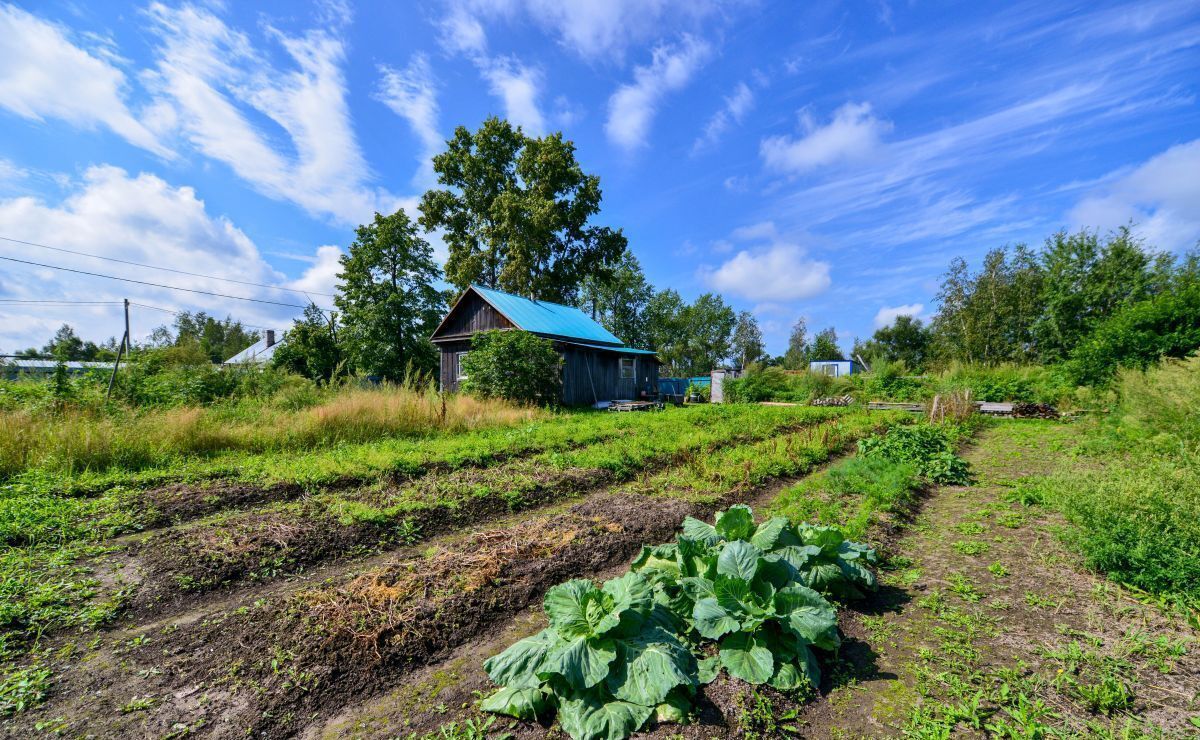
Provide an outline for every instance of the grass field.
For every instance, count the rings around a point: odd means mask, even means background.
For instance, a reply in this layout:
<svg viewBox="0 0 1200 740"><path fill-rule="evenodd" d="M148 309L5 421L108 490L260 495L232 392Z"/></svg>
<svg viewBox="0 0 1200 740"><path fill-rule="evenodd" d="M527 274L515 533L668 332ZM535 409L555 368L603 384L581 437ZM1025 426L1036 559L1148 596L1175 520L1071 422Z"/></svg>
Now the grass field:
<svg viewBox="0 0 1200 740"><path fill-rule="evenodd" d="M334 403L333 407L416 409L403 424L373 420L331 442L227 442L207 449L176 446L161 457L80 465L34 455L5 478L0 495L1 720L8 735L184 736L477 738L546 737L546 726L480 713L475 702L496 689L481 669L485 660L546 625L539 606L548 588L575 577L601 580L622 574L642 546L669 542L687 516L705 519L737 502L799 522L830 525L881 552L880 587L862 600L837 600L842 648L820 656L822 677L815 691L783 691L724 676L705 687L691 725L653 724L650 737L942 737L962 732L999 737L1177 737L1196 725L1200 667L1195 661L1196 426L1187 409L1199 371L1194 362L1124 377L1120 405L1109 415L1068 424L1044 421L923 425L910 413L780 406L692 406L645 414L531 411L502 406L448 406L393 390ZM296 430L331 400L281 415ZM953 453L965 444L969 467Z"/></svg>

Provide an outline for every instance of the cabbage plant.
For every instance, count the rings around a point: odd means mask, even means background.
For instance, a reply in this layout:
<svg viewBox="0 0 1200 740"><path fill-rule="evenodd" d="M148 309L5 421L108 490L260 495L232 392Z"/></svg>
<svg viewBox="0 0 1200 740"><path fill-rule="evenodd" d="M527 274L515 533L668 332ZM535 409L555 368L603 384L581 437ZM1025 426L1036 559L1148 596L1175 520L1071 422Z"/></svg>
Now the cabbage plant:
<svg viewBox="0 0 1200 740"><path fill-rule="evenodd" d="M484 663L489 677L503 688L483 702L481 709L530 720L552 707L557 709L560 726L573 738L625 738L643 725L657 711L661 719L681 719L697 682L698 668L694 656L673 631L674 618L654 601L652 587L641 575L631 572L597 587L589 580L575 579L549 589L543 605L551 626L534 636L520 641Z"/></svg>
<svg viewBox="0 0 1200 740"><path fill-rule="evenodd" d="M535 636L520 641L485 663L486 672L502 688L482 703L482 709L529 720L557 708L560 727L575 740L615 740L629 736L654 717L659 721L685 721L697 687L715 680L722 670L748 683L790 691L817 686L821 674L814 649L835 650L840 645L835 608L821 593L855 597L876 584L868 565L876 561L874 550L845 540L837 528L808 525L792 526L785 517L775 517L756 525L749 507L739 505L717 514L713 525L688 517L675 544L643 548L627 574L597 587L588 580L572 580L550 589L543 604L550 626Z"/></svg>

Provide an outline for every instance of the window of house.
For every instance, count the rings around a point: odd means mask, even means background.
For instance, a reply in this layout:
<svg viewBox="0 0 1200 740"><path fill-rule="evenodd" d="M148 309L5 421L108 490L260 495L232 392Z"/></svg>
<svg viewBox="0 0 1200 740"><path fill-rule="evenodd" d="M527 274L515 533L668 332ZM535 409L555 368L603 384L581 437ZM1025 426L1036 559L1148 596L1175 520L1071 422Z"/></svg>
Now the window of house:
<svg viewBox="0 0 1200 740"><path fill-rule="evenodd" d="M458 352L455 356L455 372L456 380L461 381L467 378L463 365L463 361L468 353L466 352Z"/></svg>
<svg viewBox="0 0 1200 740"><path fill-rule="evenodd" d="M635 358L620 358L620 379L635 379Z"/></svg>
<svg viewBox="0 0 1200 740"><path fill-rule="evenodd" d="M822 366L822 372L826 375L834 376L836 377L838 373L838 366L835 364L826 364Z"/></svg>

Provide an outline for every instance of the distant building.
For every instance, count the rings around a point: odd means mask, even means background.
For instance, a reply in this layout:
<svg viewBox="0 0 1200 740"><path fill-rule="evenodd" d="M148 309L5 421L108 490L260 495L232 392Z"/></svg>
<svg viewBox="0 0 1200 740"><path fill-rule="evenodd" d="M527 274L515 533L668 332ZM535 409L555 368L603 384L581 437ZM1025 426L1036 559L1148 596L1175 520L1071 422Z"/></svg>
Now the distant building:
<svg viewBox="0 0 1200 740"><path fill-rule="evenodd" d="M834 377L839 377L856 373L861 372L861 367L857 362L848 360L810 361L809 366L810 371Z"/></svg>
<svg viewBox="0 0 1200 740"><path fill-rule="evenodd" d="M276 331L268 329L264 334L263 338L253 344L222 363L224 365L265 365L271 361L275 352L283 343L284 339L276 340Z"/></svg>
<svg viewBox="0 0 1200 740"><path fill-rule="evenodd" d="M598 402L656 397L659 365L655 352L625 346L618 338L577 308L550 302L537 301L478 286L470 286L460 296L430 338L440 351L440 387L445 391L457 391L464 378L461 359L470 351L471 337L477 332L487 330L523 330L552 341L563 360L562 401L568 405L589 405Z"/></svg>
<svg viewBox="0 0 1200 740"><path fill-rule="evenodd" d="M51 359L0 359L0 373L9 380L16 379L22 376L45 377L53 374L59 362ZM83 361L67 361L62 363L69 375L81 375L93 370L105 371L112 371L113 362Z"/></svg>

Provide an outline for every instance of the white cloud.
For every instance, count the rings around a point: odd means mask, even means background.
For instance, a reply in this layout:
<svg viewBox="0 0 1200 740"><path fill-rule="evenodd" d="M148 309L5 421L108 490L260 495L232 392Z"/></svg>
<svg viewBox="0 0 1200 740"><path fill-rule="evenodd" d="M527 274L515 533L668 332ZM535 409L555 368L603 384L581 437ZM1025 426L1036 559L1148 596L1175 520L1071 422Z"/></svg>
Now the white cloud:
<svg viewBox="0 0 1200 740"><path fill-rule="evenodd" d="M605 130L608 137L615 145L628 151L646 145L651 125L663 97L686 86L693 76L710 56L711 48L705 41L685 34L678 45L661 45L654 48L650 65L635 67L634 81L621 86L609 99L607 120Z"/></svg>
<svg viewBox="0 0 1200 740"><path fill-rule="evenodd" d="M744 82L740 82L731 95L725 98L723 107L716 112L709 120L705 126L703 131L693 144L693 152L716 145L732 125L740 124L746 114L753 108L755 101L754 91Z"/></svg>
<svg viewBox="0 0 1200 740"><path fill-rule="evenodd" d="M546 131L545 119L538 104L538 99L542 85L542 75L539 69L522 65L515 57L505 57L486 61L481 64L482 75L489 81L491 92L503 101L508 120L522 127L527 133L540 135Z"/></svg>
<svg viewBox="0 0 1200 740"><path fill-rule="evenodd" d="M603 60L620 62L630 47L664 35L664 29L693 30L703 20L721 10L719 4L709 0L530 0L451 0L447 5L447 13L440 23L443 45L460 53L483 53L486 45L480 18L512 21L522 15L556 37L560 46L588 61Z"/></svg>
<svg viewBox="0 0 1200 740"><path fill-rule="evenodd" d="M538 102L543 86L543 76L540 68L523 65L515 55L493 57L489 55L487 35L476 14L509 14L515 9L505 0L468 0L451 4L450 12L440 21L440 43L446 51L452 54L463 54L469 58L489 85L489 91L501 101L505 109L505 117L531 134L540 135L546 131L546 118Z"/></svg>
<svg viewBox="0 0 1200 740"><path fill-rule="evenodd" d="M281 284L285 278L264 261L252 240L225 217L210 214L192 187L176 187L151 174L131 175L119 168L105 165L88 168L79 181L71 182L69 194L57 205L30 196L0 200L0 233L24 240L126 260L171 266L192 272L252 282ZM175 309L201 309L222 317L228 314L257 326L285 328L299 309L258 304L10 264L0 274L0 295L7 298L115 301L127 297L136 302ZM61 323L70 322L84 337L103 338L120 332L119 308L0 306L0 347L11 348L42 344ZM38 251L36 261L170 285L288 303L305 303L301 295L125 265L117 266L85 257ZM155 325L171 322L171 316L133 307L135 341L147 335ZM324 285L314 277L328 263L328 256L321 250L313 269L298 281L299 287L315 290ZM317 299L326 306L329 299Z"/></svg>
<svg viewBox="0 0 1200 740"><path fill-rule="evenodd" d="M418 158L421 164L417 179L427 185L433 181L431 158L442 149L444 141L438 129L438 107L436 87L427 57L419 53L414 55L405 69L397 70L386 65L379 66L382 77L377 97L398 115L405 119L421 143L421 148Z"/></svg>
<svg viewBox="0 0 1200 740"><path fill-rule="evenodd" d="M174 156L151 131L136 119L124 100L127 83L126 75L110 62L111 55L105 47L97 57L71 43L65 30L12 6L0 4L0 105L18 115L37 121L54 117L80 127L105 126L130 143L164 157Z"/></svg>
<svg viewBox="0 0 1200 740"><path fill-rule="evenodd" d="M1134 221L1139 234L1151 245L1162 249L1181 250L1196 247L1200 237L1200 138L1168 149L1134 168L1109 175L1106 184L1084 198L1070 211L1069 218L1078 227L1112 229Z"/></svg>
<svg viewBox="0 0 1200 740"><path fill-rule="evenodd" d="M879 329L891 325L898 316L910 316L916 318L920 318L924 309L924 304L918 303L903 305L881 307L874 318L874 328Z"/></svg>
<svg viewBox="0 0 1200 740"><path fill-rule="evenodd" d="M156 68L146 74L147 84L177 109L177 126L199 151L230 166L236 174L270 197L291 201L313 214L328 215L343 223L355 224L368 220L374 211L391 212L399 203L397 196L369 185L371 174L353 132L342 68L345 51L342 42L322 29L294 37L267 29L295 64L292 69L277 69L253 48L247 37L208 11L188 6L176 10L155 2L147 11L161 40ZM289 141L290 147L275 147L273 135L260 129L238 105L243 103L272 121Z"/></svg>
<svg viewBox="0 0 1200 740"><path fill-rule="evenodd" d="M764 248L740 251L732 258L715 269L702 269L701 276L712 288L754 301L793 301L811 297L824 291L831 283L829 263L810 260L799 245L781 242Z"/></svg>
<svg viewBox="0 0 1200 740"><path fill-rule="evenodd" d="M776 136L765 138L761 143L760 152L765 165L772 170L789 173L800 173L846 160L861 160L871 153L879 143L881 136L892 129L891 123L874 117L870 103L847 103L836 110L830 123L821 127L807 112L802 115L801 123L805 133L802 137Z"/></svg>
<svg viewBox="0 0 1200 740"><path fill-rule="evenodd" d="M336 292L338 280L337 275L341 270L340 258L344 253L340 247L332 245L325 245L317 248L315 256L310 265L299 278L287 283L287 287L293 288L316 294L331 294ZM318 304L327 303L327 299L317 299Z"/></svg>
<svg viewBox="0 0 1200 740"><path fill-rule="evenodd" d="M737 228L733 231L731 235L734 240L741 241L774 241L778 239L778 232L775 224L771 221L764 221Z"/></svg>

